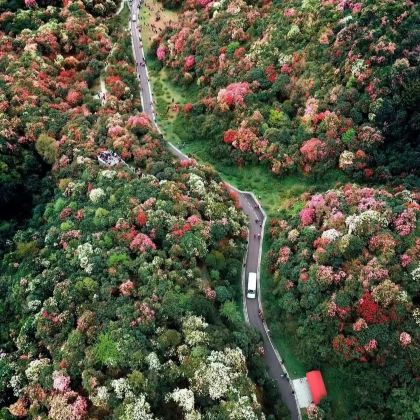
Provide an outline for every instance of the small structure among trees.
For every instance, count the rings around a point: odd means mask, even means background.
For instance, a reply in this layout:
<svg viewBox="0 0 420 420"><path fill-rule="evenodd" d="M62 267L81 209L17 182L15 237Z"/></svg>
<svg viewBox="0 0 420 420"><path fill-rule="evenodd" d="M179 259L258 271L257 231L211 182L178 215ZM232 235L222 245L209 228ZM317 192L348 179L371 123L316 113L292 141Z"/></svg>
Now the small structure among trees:
<svg viewBox="0 0 420 420"><path fill-rule="evenodd" d="M312 370L314 371L307 372L306 376L312 397L313 402L318 405L322 399L327 396L327 392L322 376L321 372L318 370Z"/></svg>
<svg viewBox="0 0 420 420"><path fill-rule="evenodd" d="M99 164L110 167L116 166L120 164L125 163L123 159L116 153L112 151L108 150L103 152L102 152L97 156Z"/></svg>

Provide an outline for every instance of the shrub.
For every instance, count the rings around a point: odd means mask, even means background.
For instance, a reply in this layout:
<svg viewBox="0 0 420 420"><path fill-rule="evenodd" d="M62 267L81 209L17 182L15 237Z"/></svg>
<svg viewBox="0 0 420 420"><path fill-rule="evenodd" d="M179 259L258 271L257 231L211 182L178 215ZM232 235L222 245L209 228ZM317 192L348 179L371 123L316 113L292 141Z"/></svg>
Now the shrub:
<svg viewBox="0 0 420 420"><path fill-rule="evenodd" d="M99 336L96 344L93 348L93 353L97 362L108 367L116 367L121 361L121 350L115 341L111 337L109 333L101 333Z"/></svg>
<svg viewBox="0 0 420 420"><path fill-rule="evenodd" d="M48 134L42 133L39 137L35 145L37 151L44 160L46 162L51 165L54 164L57 158L57 152L58 144L54 138L47 135Z"/></svg>

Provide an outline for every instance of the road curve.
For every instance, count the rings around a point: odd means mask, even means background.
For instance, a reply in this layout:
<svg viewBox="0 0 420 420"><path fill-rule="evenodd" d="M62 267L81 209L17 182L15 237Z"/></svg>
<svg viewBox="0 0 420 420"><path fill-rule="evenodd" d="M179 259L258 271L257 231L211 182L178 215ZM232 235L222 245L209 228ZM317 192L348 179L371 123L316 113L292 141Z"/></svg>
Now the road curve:
<svg viewBox="0 0 420 420"><path fill-rule="evenodd" d="M249 271L257 273L258 283L258 299L248 299L244 297L244 306L248 322L261 333L264 343L264 355L270 375L278 384L282 399L290 411L292 420L300 419L300 414L291 382L283 376L286 371L280 357L276 351L268 334L266 325L259 316L259 311L261 307L259 277L259 270L261 257L263 236L266 216L256 197L251 193L238 190L234 186L228 185L230 189L237 192L242 209L249 218L249 238L244 277L243 290L245 297L245 289ZM160 132L156 124L156 118L149 79L141 37L141 29L138 18L139 8L141 4L141 0L133 0L131 8L130 21L130 26L134 58L136 65L136 71L140 86L140 94L144 113L149 117L156 129ZM171 152L180 160L188 159L190 158L173 145L167 142ZM132 18L133 13L136 17L134 22Z"/></svg>

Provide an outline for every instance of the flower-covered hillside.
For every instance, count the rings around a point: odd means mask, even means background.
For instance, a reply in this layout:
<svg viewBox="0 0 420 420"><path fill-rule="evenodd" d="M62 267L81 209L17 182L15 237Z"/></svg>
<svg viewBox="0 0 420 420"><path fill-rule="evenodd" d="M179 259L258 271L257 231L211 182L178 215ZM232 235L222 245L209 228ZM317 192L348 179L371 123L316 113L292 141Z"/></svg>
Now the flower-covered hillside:
<svg viewBox="0 0 420 420"><path fill-rule="evenodd" d="M216 2L186 1L180 23L172 24L155 42L156 57L171 71L171 75L182 84L197 83L200 87L201 100L185 108L185 114L178 117L187 126L192 139L212 142L215 156L241 164L262 161L277 175L298 169L306 173L315 171L321 174L326 168L336 167L359 178L387 178L393 175L417 173L419 162L419 116L417 104L419 100L419 72L417 47L419 14L415 2L400 0L390 2L371 0L358 3L350 1L258 1L229 0Z"/></svg>
<svg viewBox="0 0 420 420"><path fill-rule="evenodd" d="M41 183L50 165L55 164L58 145L63 143L62 131L72 130L68 135L80 137L86 122L92 119L100 104L93 88L112 45L111 28L102 23L98 24L93 17L83 11L83 5L69 4L69 8L48 7L42 2L30 4L26 2L19 7L7 4L0 4L0 198L1 207L0 218L8 222L1 223L0 243L4 240L11 231L10 227L23 209L30 210L32 196L46 192L46 182ZM141 106L138 97L133 97L131 86L135 79L132 66L125 63L125 67L119 66L120 76L123 80L120 84L119 107L127 109ZM34 196L34 206L46 200ZM111 89L109 97L110 102L116 94Z"/></svg>
<svg viewBox="0 0 420 420"><path fill-rule="evenodd" d="M303 208L295 218L273 221L271 226L272 246L269 254L270 268L273 274L273 292L276 297L271 313L284 322L293 319L297 321L297 337L304 345L296 350L309 369L325 363L345 366L349 384L354 384L359 418L369 418L374 414L382 418L399 418L402 409L398 402L400 398L404 401L404 412L416 418L415 396L410 394L416 389L416 374L419 368L419 340L420 310L418 306L420 262L420 244L418 232L419 195L405 190L397 190L392 193L382 190L347 185L341 189L307 197Z"/></svg>
<svg viewBox="0 0 420 420"><path fill-rule="evenodd" d="M54 188L53 199L33 219L29 227L18 231L12 239L0 264L0 417L5 419L22 418L47 418L57 420L96 418L113 418L133 420L181 418L192 419L206 418L263 419L263 411L280 416L282 408L273 396L276 391L269 380L259 352L260 338L244 325L240 311L240 276L247 232L244 215L237 206L237 200L210 168L198 165L192 160L175 162L145 115L135 110L140 102L129 87L133 79L133 68L124 48L129 35L123 30L111 31L106 20L94 18L80 2L69 2L61 10L54 7L29 9L41 15L44 23L1 38L9 41L9 59L2 62L3 68L22 62L14 67L22 79L20 86L14 74L1 75L7 90L9 108L5 114L8 126L17 118L19 126L10 138L18 147L32 144L50 165ZM51 50L41 59L37 44L29 40L45 26L51 27L57 39L75 38L61 59ZM103 77L109 93L103 103L92 96L88 68L96 59L110 62ZM100 166L97 157L110 149L126 161L114 167ZM74 66L65 64L78 41L83 45ZM13 23L21 11L1 15ZM27 143L18 143L19 134L29 139ZM111 49L114 33L120 44Z"/></svg>
<svg viewBox="0 0 420 420"><path fill-rule="evenodd" d="M44 214L44 224L38 228L19 232L15 238L16 250L6 256L2 266L3 308L2 318L8 320L3 327L2 379L1 384L2 404L10 404L11 414L28 413L32 416L44 413L55 419L67 418L63 413L68 412L79 418L100 413L118 413L123 418L146 418L133 415L136 411L162 415L173 410L196 415L207 406L220 413L245 409L253 413L259 412L251 382L246 377L247 370L244 353L238 346L252 351L252 336L245 335L234 299L236 295L245 235L243 216L235 207L223 185L203 168L180 165L176 168L169 166L169 158L153 135L145 135L142 141L133 140L145 156L160 153L160 162L148 157L136 160L141 167L136 174L128 168L105 169L83 151L75 151L60 176L59 190ZM13 340L6 345L4 341L7 332Z"/></svg>

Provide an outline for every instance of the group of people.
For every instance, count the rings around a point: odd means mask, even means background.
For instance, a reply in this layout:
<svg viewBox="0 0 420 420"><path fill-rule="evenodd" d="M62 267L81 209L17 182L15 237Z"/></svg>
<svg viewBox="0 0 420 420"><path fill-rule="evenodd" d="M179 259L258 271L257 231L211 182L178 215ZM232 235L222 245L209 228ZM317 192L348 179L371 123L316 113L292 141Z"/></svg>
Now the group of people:
<svg viewBox="0 0 420 420"><path fill-rule="evenodd" d="M161 20L161 16L160 11L159 12L157 5L156 7L152 4L153 5L149 5L146 3L145 2L144 7L147 9L153 14L155 15L155 22L159 22ZM159 28L158 28L152 23L145 23L145 27L146 26L150 27L153 33L158 34L159 32ZM168 23L171 24L172 22L170 19Z"/></svg>
<svg viewBox="0 0 420 420"><path fill-rule="evenodd" d="M114 166L118 164L123 162L123 161L119 155L113 151L107 150L108 151L101 152L98 156L98 161L102 164L109 166Z"/></svg>

